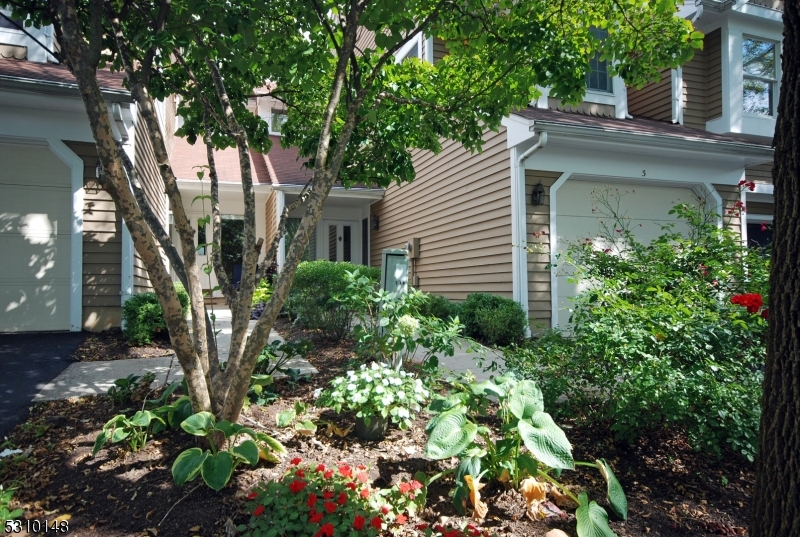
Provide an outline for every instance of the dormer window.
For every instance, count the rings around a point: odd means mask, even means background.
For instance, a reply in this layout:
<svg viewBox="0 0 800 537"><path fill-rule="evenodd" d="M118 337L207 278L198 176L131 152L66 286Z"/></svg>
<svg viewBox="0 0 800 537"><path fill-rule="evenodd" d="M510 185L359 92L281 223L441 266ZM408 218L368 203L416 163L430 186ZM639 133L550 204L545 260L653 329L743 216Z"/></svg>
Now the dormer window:
<svg viewBox="0 0 800 537"><path fill-rule="evenodd" d="M744 113L767 116L774 115L774 102L775 86L777 81L776 72L776 57L775 44L771 42L745 37L742 42L743 98Z"/></svg>
<svg viewBox="0 0 800 537"><path fill-rule="evenodd" d="M420 34L412 39L402 47L400 49L395 56L395 61L398 63L411 58L422 58L421 52L422 50L422 35Z"/></svg>
<svg viewBox="0 0 800 537"><path fill-rule="evenodd" d="M590 90L609 93L613 93L613 88L612 79L609 75L608 70L608 62L604 60L600 61L601 52L598 51L589 62L589 70L587 74L587 88ZM608 31L601 29L592 29L591 31L595 38L602 41L608 36Z"/></svg>

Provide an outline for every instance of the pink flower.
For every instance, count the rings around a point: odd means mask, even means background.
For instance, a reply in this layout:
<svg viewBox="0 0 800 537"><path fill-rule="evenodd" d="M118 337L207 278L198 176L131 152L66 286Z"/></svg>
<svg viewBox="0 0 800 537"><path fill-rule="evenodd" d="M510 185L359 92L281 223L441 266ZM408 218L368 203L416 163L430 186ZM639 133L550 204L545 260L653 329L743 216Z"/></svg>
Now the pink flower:
<svg viewBox="0 0 800 537"><path fill-rule="evenodd" d="M356 474L356 476L357 480L362 483L366 483L368 480L368 475L365 471L361 471Z"/></svg>
<svg viewBox="0 0 800 537"><path fill-rule="evenodd" d="M767 231L768 227L767 223L765 222L761 222L760 228L762 232L763 232Z"/></svg>
<svg viewBox="0 0 800 537"><path fill-rule="evenodd" d="M411 487L410 483L405 482L401 482L398 486L400 492L404 494L410 491Z"/></svg>
<svg viewBox="0 0 800 537"><path fill-rule="evenodd" d="M369 487L364 487L360 492L360 496L365 499L369 497L370 491Z"/></svg>
<svg viewBox="0 0 800 537"><path fill-rule="evenodd" d="M405 524L407 521L408 520L406 516L402 514L401 514L396 517L396 522L399 524Z"/></svg>
<svg viewBox="0 0 800 537"><path fill-rule="evenodd" d="M423 487L422 483L416 480L412 480L411 485L412 490L418 490L422 488Z"/></svg>

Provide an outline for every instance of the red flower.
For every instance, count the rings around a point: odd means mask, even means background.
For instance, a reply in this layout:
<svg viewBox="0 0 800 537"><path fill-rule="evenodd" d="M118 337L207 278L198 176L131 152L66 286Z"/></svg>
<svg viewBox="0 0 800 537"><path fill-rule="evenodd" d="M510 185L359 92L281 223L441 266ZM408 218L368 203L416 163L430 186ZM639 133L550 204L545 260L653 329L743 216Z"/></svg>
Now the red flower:
<svg viewBox="0 0 800 537"><path fill-rule="evenodd" d="M334 494L332 491L324 491L323 493L323 497L327 500L333 498Z"/></svg>
<svg viewBox="0 0 800 537"><path fill-rule="evenodd" d="M338 497L337 502L339 505L343 505L346 503L347 499L347 495L345 492L341 492Z"/></svg>
<svg viewBox="0 0 800 537"><path fill-rule="evenodd" d="M376 529L380 530L382 527L382 521L380 517L376 516L371 521L371 525Z"/></svg>
<svg viewBox="0 0 800 537"><path fill-rule="evenodd" d="M346 487L350 489L355 491L357 488L357 486L355 482L349 482L345 484Z"/></svg>
<svg viewBox="0 0 800 537"><path fill-rule="evenodd" d="M384 515L388 514L390 512L390 508L388 506L384 505L385 506L382 506L381 510Z"/></svg>
<svg viewBox="0 0 800 537"><path fill-rule="evenodd" d="M360 515L356 515L355 519L354 520L353 525L355 529L360 531L363 527L366 521L364 517Z"/></svg>
<svg viewBox="0 0 800 537"><path fill-rule="evenodd" d="M312 493L312 494L309 495L307 502L307 506L309 507L313 507L316 503L318 499L316 495Z"/></svg>
<svg viewBox="0 0 800 537"><path fill-rule="evenodd" d="M357 469L363 471L367 469L366 465L360 464L358 466L357 464Z"/></svg>
<svg viewBox="0 0 800 537"><path fill-rule="evenodd" d="M760 294L754 293L746 293L744 294L733 295L730 300L731 304L739 305L747 308L747 311L752 314L757 313L763 304L763 300Z"/></svg>
<svg viewBox="0 0 800 537"><path fill-rule="evenodd" d="M323 477L326 479L331 479L333 475L333 470L326 470L324 473Z"/></svg>
<svg viewBox="0 0 800 537"><path fill-rule="evenodd" d="M263 513L265 509L263 505L258 505L260 506L257 506L253 513L254 516L259 516Z"/></svg>
<svg viewBox="0 0 800 537"><path fill-rule="evenodd" d="M739 181L738 186L742 187L743 185L751 191L754 191L756 187L755 182L749 181L745 179Z"/></svg>
<svg viewBox="0 0 800 537"><path fill-rule="evenodd" d="M294 480L289 486L290 489L292 493L296 494L303 490L307 485L306 481L300 480Z"/></svg>
<svg viewBox="0 0 800 537"><path fill-rule="evenodd" d="M424 530L428 529L428 524L424 523L420 523L422 524L418 524L414 527L419 530Z"/></svg>
<svg viewBox="0 0 800 537"><path fill-rule="evenodd" d="M325 510L330 514L334 512L336 510L337 506L335 503L331 502L325 502L324 505Z"/></svg>
<svg viewBox="0 0 800 537"><path fill-rule="evenodd" d="M369 497L370 491L369 487L364 487L360 492L360 496L365 499L366 499Z"/></svg>
<svg viewBox="0 0 800 537"><path fill-rule="evenodd" d="M322 520L323 516L323 513L312 510L310 514L309 520L314 523L318 523Z"/></svg>
<svg viewBox="0 0 800 537"><path fill-rule="evenodd" d="M770 319L769 318L769 310L770 309L766 308L765 309L761 311L761 317L766 320Z"/></svg>
<svg viewBox="0 0 800 537"><path fill-rule="evenodd" d="M404 482L399 483L399 488L400 492L404 494L410 491L411 487L410 483Z"/></svg>
<svg viewBox="0 0 800 537"><path fill-rule="evenodd" d="M323 536L332 537L335 529L332 523L325 523L321 528L315 535L315 537L319 537Z"/></svg>
<svg viewBox="0 0 800 537"><path fill-rule="evenodd" d="M368 475L365 471L361 471L356 474L356 478L362 483L366 483L368 480Z"/></svg>
<svg viewBox="0 0 800 537"><path fill-rule="evenodd" d="M294 458L290 461L291 466L292 465L295 466L299 465L302 461L302 459L298 457Z"/></svg>
<svg viewBox="0 0 800 537"><path fill-rule="evenodd" d="M347 465L342 465L338 467L340 474L344 477L348 478L352 478L353 473L351 467Z"/></svg>
<svg viewBox="0 0 800 537"><path fill-rule="evenodd" d="M295 473L294 475L299 478L304 478L305 476L305 474L303 470L298 469Z"/></svg>
<svg viewBox="0 0 800 537"><path fill-rule="evenodd" d="M396 517L396 522L399 524L404 524L408 521L407 516L401 514Z"/></svg>
<svg viewBox="0 0 800 537"><path fill-rule="evenodd" d="M760 227L761 231L763 232L767 231L768 227L767 223L765 222L761 222Z"/></svg>
<svg viewBox="0 0 800 537"><path fill-rule="evenodd" d="M452 529L454 530L451 530L443 532L443 537L458 537L458 530Z"/></svg>
<svg viewBox="0 0 800 537"><path fill-rule="evenodd" d="M316 472L323 472L327 469L326 468L324 464L320 464L315 468Z"/></svg>
<svg viewBox="0 0 800 537"><path fill-rule="evenodd" d="M247 495L247 499L250 500L251 500L255 499L258 495L258 493L254 491Z"/></svg>

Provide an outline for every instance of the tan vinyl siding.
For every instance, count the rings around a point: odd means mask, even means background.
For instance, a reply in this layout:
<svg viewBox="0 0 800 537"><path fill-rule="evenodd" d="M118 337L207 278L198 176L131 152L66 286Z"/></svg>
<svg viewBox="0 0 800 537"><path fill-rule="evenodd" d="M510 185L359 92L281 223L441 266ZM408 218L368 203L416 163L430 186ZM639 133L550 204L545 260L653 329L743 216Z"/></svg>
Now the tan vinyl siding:
<svg viewBox="0 0 800 537"><path fill-rule="evenodd" d="M763 6L768 8L777 10L782 11L784 10L784 0L748 0L748 2L753 4Z"/></svg>
<svg viewBox="0 0 800 537"><path fill-rule="evenodd" d="M758 183L763 183L772 184L773 181L772 176L773 163L769 163L745 168L745 176L747 181L752 181Z"/></svg>
<svg viewBox="0 0 800 537"><path fill-rule="evenodd" d="M671 121L672 117L671 86L671 69L662 70L660 80L649 83L640 89L628 88L628 111L631 115L645 117L662 121Z"/></svg>
<svg viewBox="0 0 800 537"><path fill-rule="evenodd" d="M721 46L721 30L717 29L707 35L705 39L706 73L707 119L709 121L722 116L722 74L721 69L722 65Z"/></svg>
<svg viewBox="0 0 800 537"><path fill-rule="evenodd" d="M551 294L550 271L546 266L550 261L550 188L561 175L561 172L555 172L532 170L526 170L525 181L526 209L526 242L537 249L537 253L528 254L527 272L528 276L528 303L530 324L533 331L538 332L542 328L550 328L551 320ZM545 195L542 205L534 206L530 204L531 195L534 188L540 181L545 189ZM534 237L533 233L541 233L546 232L538 238Z"/></svg>
<svg viewBox="0 0 800 537"><path fill-rule="evenodd" d="M434 64L440 60L445 56L448 55L448 51L444 41L440 38L434 37L433 42L433 58Z"/></svg>
<svg viewBox="0 0 800 537"><path fill-rule="evenodd" d="M763 215L774 216L774 203L754 202L748 201L746 205L747 214L752 215Z"/></svg>
<svg viewBox="0 0 800 537"><path fill-rule="evenodd" d="M135 167L137 175L152 209L158 218L162 226L167 230L168 224L168 208L162 180L155 158L153 148L144 121L139 114L135 134L135 144L136 152ZM145 265L138 253L134 251L133 270L133 290L134 294L153 291Z"/></svg>
<svg viewBox="0 0 800 537"><path fill-rule="evenodd" d="M97 185L96 175L97 153L94 143L66 142L64 143L84 161L83 255L82 272L83 283L82 294L82 319L83 329L91 331L100 331L119 326L121 322L121 225L112 198Z"/></svg>
<svg viewBox="0 0 800 537"><path fill-rule="evenodd" d="M446 140L439 155L421 151L414 154L416 180L401 187L394 185L387 189L384 199L372 205L371 212L379 217L380 229L371 231L371 265L380 266L382 249L402 247L413 238L420 238L420 251L411 277L418 276L420 290L443 295L453 300L463 300L471 292L489 292L508 297L512 296L510 192L510 162L506 142L505 128L497 133L484 133L485 144L482 153L471 154L458 143Z"/></svg>
<svg viewBox="0 0 800 537"><path fill-rule="evenodd" d="M593 103L583 101L577 105L563 104L559 98L548 97L548 108L554 110L576 113L585 115L615 118L615 107L612 105Z"/></svg>
<svg viewBox="0 0 800 537"><path fill-rule="evenodd" d="M693 58L682 67L684 111L684 126L706 130L707 112L706 75L706 50L696 50Z"/></svg>
<svg viewBox="0 0 800 537"><path fill-rule="evenodd" d="M734 185L722 185L714 184L713 186L721 197L723 202L723 219L725 226L734 231L741 233L741 228L742 216L737 208L734 207L735 203L741 200L740 190L738 186ZM734 214L728 214L729 209Z"/></svg>
<svg viewBox="0 0 800 537"><path fill-rule="evenodd" d="M356 42L356 46L357 50L362 51L365 49L375 49L375 36L374 32L363 27L359 27L357 31Z"/></svg>

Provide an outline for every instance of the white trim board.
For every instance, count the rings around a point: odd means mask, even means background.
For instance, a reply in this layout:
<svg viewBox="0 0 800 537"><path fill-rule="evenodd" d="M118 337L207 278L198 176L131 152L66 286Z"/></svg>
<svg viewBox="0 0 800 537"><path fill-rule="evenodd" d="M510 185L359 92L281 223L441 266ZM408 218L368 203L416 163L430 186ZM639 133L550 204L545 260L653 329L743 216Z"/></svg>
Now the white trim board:
<svg viewBox="0 0 800 537"><path fill-rule="evenodd" d="M46 143L50 150L54 154L71 169L72 221L71 231L70 284L70 331L76 332L82 330L82 313L83 245L83 220L84 198L83 179L84 161L60 140L56 139L47 139Z"/></svg>

